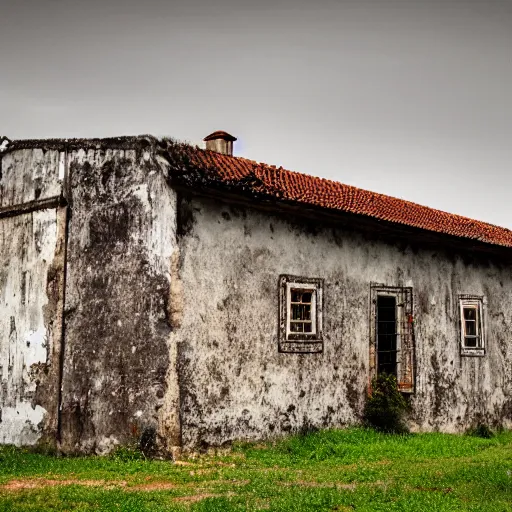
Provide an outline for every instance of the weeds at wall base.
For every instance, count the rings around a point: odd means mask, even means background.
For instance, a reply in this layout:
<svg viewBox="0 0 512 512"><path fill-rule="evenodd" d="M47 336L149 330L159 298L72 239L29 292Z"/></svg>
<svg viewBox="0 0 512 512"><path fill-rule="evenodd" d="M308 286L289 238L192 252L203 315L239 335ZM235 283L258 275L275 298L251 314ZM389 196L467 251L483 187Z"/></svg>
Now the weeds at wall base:
<svg viewBox="0 0 512 512"><path fill-rule="evenodd" d="M475 426L467 430L466 435L467 435L484 439L492 439L495 435L494 431L490 427L484 423L477 423Z"/></svg>
<svg viewBox="0 0 512 512"><path fill-rule="evenodd" d="M405 434L409 433L409 429L406 423L405 417L409 409L408 403L398 388L397 380L394 375L380 374L373 379L371 389L367 396L365 406L363 419L366 426L379 432L401 434Z"/></svg>

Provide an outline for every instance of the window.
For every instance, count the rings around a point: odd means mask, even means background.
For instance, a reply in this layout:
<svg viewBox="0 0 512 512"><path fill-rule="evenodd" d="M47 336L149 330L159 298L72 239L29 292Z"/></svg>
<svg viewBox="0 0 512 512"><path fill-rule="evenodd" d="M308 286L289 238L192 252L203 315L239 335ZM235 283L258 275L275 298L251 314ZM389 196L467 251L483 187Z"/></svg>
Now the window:
<svg viewBox="0 0 512 512"><path fill-rule="evenodd" d="M299 333L316 334L316 315L311 313L316 310L316 290L313 288L308 288L303 287L299 288L289 288L290 311L289 322L287 333Z"/></svg>
<svg viewBox="0 0 512 512"><path fill-rule="evenodd" d="M483 311L483 298L476 296L466 296L459 296L460 312L461 344L461 355L484 355L484 334Z"/></svg>
<svg viewBox="0 0 512 512"><path fill-rule="evenodd" d="M282 275L279 279L279 351L303 353L319 352L323 351L322 327L323 279Z"/></svg>
<svg viewBox="0 0 512 512"><path fill-rule="evenodd" d="M379 284L371 284L370 340L370 379L382 373L396 376L399 388L402 392L413 393L414 389L415 342L414 337L413 298L412 288L387 286Z"/></svg>

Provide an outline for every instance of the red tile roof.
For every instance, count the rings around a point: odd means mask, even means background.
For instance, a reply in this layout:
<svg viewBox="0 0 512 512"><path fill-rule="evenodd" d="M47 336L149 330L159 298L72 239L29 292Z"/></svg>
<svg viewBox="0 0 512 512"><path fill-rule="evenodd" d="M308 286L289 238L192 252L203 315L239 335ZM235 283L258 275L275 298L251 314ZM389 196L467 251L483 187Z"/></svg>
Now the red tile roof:
<svg viewBox="0 0 512 512"><path fill-rule="evenodd" d="M186 166L180 157L180 166L174 166L173 175L195 173L199 172L200 176L199 180L209 184L222 185L234 190L238 189L272 199L308 206L318 207L332 211L347 212L402 225L429 231L506 247L512 247L512 231L495 225L448 213L400 199L321 178L299 173L252 161L244 158L227 156L218 153L180 145L181 158L185 155ZM172 160L172 150L168 147L168 153Z"/></svg>

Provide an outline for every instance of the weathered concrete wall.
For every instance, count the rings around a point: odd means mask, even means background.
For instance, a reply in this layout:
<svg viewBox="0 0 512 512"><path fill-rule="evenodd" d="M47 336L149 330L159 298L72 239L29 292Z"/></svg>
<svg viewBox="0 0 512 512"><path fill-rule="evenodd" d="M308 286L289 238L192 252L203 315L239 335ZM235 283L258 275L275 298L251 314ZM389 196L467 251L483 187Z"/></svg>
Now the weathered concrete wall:
<svg viewBox="0 0 512 512"><path fill-rule="evenodd" d="M177 266L175 235L176 212L174 192L165 183L163 168L167 163L155 155L154 141L142 138L83 142L83 150L80 141L29 141L17 145L25 147L2 155L0 182L0 443L29 444L60 441L60 447L67 452L106 452L119 443L143 441L169 451L179 443L179 406L175 359L177 350L169 342L169 335L179 312L170 297L179 287L172 287L171 270Z"/></svg>
<svg viewBox="0 0 512 512"><path fill-rule="evenodd" d="M172 256L175 249L175 196L164 180L161 166L150 147L146 149L122 150L101 149L72 151L69 156L69 198L71 213L68 229L68 243L65 324L66 334L62 394L62 448L67 451L105 452L117 444L135 441L141 437L150 441L159 434L167 436L169 445L176 444L177 400L173 395L176 391L169 337L171 330L169 306Z"/></svg>
<svg viewBox="0 0 512 512"><path fill-rule="evenodd" d="M64 153L55 150L45 151L41 149L24 149L5 154L1 158L0 187L0 208L6 208L24 204L38 200L40 201L60 197L64 178Z"/></svg>
<svg viewBox="0 0 512 512"><path fill-rule="evenodd" d="M490 423L512 423L512 322L512 270L479 260L467 261L448 252L399 246L346 230L332 228L245 208L236 208L212 199L196 198L180 201L179 214L180 277L184 304L181 327L171 335L177 345L183 446L188 447L222 443L235 439L257 439L310 427L341 426L359 421L369 376L370 282L412 287L415 301L416 361L416 392L411 398L413 409L411 420L413 429L459 431L469 426L479 416ZM324 278L323 310L324 353L302 355L278 353L278 278L280 274ZM461 357L460 352L457 296L462 293L484 295L487 299L487 341L485 357Z"/></svg>
<svg viewBox="0 0 512 512"><path fill-rule="evenodd" d="M58 151L44 151L38 149L16 151L2 156L0 178L0 443L33 444L40 442L55 442L58 422L58 388L62 323L66 207L57 206L63 183L61 155ZM32 205L27 213L26 205ZM49 206L53 200L55 207Z"/></svg>

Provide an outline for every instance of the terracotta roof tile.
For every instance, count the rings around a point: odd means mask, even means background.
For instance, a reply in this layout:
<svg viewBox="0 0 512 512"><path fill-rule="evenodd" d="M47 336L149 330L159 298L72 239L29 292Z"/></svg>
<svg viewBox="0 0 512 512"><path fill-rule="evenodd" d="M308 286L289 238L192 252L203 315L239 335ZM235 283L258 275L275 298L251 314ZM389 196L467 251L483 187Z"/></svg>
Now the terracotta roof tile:
<svg viewBox="0 0 512 512"><path fill-rule="evenodd" d="M458 215L448 213L400 199L321 178L299 173L237 157L232 157L209 151L188 147L186 151L189 172L193 169L206 176L208 181L233 188L242 187L259 195L278 200L361 215L376 219L430 231L512 248L512 231L504 228Z"/></svg>

